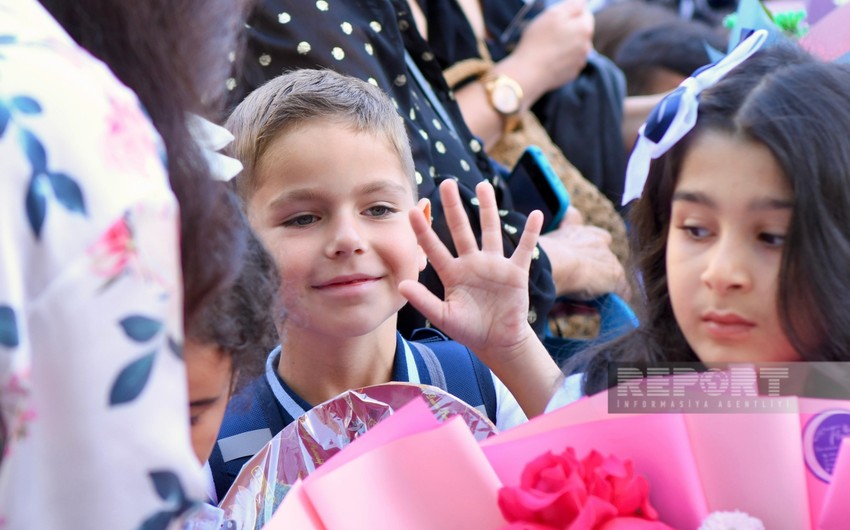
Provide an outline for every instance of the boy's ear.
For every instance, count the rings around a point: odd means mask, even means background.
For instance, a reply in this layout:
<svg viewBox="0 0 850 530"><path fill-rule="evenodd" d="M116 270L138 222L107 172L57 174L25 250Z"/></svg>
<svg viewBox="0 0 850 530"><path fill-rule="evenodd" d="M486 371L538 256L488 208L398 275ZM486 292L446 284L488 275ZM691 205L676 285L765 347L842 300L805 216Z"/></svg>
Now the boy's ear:
<svg viewBox="0 0 850 530"><path fill-rule="evenodd" d="M418 202L416 207L422 211L425 218L430 226L432 224L431 211L431 205L430 200L426 198L421 198Z"/></svg>
<svg viewBox="0 0 850 530"><path fill-rule="evenodd" d="M416 208L420 210L424 216L430 227L432 223L431 210L431 203L427 198L423 198L417 203ZM427 265L427 256L424 250L421 246L417 245L417 247L419 254L419 272L423 271Z"/></svg>

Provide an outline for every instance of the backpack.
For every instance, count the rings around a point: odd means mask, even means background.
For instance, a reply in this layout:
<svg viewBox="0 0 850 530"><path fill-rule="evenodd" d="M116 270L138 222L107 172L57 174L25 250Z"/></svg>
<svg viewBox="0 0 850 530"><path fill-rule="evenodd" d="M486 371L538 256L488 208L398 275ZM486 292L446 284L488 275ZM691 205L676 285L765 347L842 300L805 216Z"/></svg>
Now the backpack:
<svg viewBox="0 0 850 530"><path fill-rule="evenodd" d="M490 369L465 346L449 339L438 330L431 328L421 328L414 331L411 336L410 344L417 349L425 362L430 381L426 383L421 371L422 382L442 389L481 411L496 425L497 405L495 389Z"/></svg>

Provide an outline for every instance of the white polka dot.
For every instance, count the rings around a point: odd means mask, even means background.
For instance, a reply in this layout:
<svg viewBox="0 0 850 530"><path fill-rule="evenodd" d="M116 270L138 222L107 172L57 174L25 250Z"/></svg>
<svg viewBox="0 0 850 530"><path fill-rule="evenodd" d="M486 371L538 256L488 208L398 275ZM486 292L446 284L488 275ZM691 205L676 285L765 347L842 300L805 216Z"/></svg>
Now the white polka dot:
<svg viewBox="0 0 850 530"><path fill-rule="evenodd" d="M399 108L399 106L395 98L391 98L391 100L393 104L397 111Z"/></svg>
<svg viewBox="0 0 850 530"><path fill-rule="evenodd" d="M424 179L423 178L422 174L418 171L416 171L415 174L416 183L417 185L421 185Z"/></svg>
<svg viewBox="0 0 850 530"><path fill-rule="evenodd" d="M420 136L425 140L428 140L429 137L426 131L422 129L420 129L419 132Z"/></svg>
<svg viewBox="0 0 850 530"><path fill-rule="evenodd" d="M470 171L470 166L467 162L466 160L461 159L460 162L460 164L463 170L467 172Z"/></svg>
<svg viewBox="0 0 850 530"><path fill-rule="evenodd" d="M263 66L268 66L271 62L271 56L267 54L264 54L260 56L258 60L260 65Z"/></svg>
<svg viewBox="0 0 850 530"><path fill-rule="evenodd" d="M331 53L333 57L337 60L343 60L345 56L345 53L343 49L339 47L334 47Z"/></svg>
<svg viewBox="0 0 850 530"><path fill-rule="evenodd" d="M505 224L504 227L505 232L509 233L507 234L513 235L517 233L517 228L511 225Z"/></svg>
<svg viewBox="0 0 850 530"><path fill-rule="evenodd" d="M365 51L371 56L374 53L373 46L369 43L368 42L364 44Z"/></svg>
<svg viewBox="0 0 850 530"><path fill-rule="evenodd" d="M342 31L347 35L351 35L353 29L352 25L348 22L343 22L340 26Z"/></svg>
<svg viewBox="0 0 850 530"><path fill-rule="evenodd" d="M378 33L382 31L382 27L380 23L376 21L371 21L369 24L370 28L375 32Z"/></svg>
<svg viewBox="0 0 850 530"><path fill-rule="evenodd" d="M498 211L499 216L503 217L507 216L510 212L508 210L500 209Z"/></svg>
<svg viewBox="0 0 850 530"><path fill-rule="evenodd" d="M228 53L228 58L229 62L234 62L236 57L236 53L233 51L232 51Z"/></svg>
<svg viewBox="0 0 850 530"><path fill-rule="evenodd" d="M474 197L470 199L470 203L475 206L480 206L480 202L478 198L476 197Z"/></svg>
<svg viewBox="0 0 850 530"><path fill-rule="evenodd" d="M297 46L297 52L302 55L305 55L310 52L311 48L311 46L308 42L304 41L301 41Z"/></svg>
<svg viewBox="0 0 850 530"><path fill-rule="evenodd" d="M528 313L528 317L527 317L529 324L533 324L535 323L537 319L537 315L536 311L532 308L531 308Z"/></svg>
<svg viewBox="0 0 850 530"><path fill-rule="evenodd" d="M378 87L378 83L373 77L369 77L367 80L367 82L376 87Z"/></svg>
<svg viewBox="0 0 850 530"><path fill-rule="evenodd" d="M428 51L427 51L422 54L422 59L426 61L431 61L435 58L434 54Z"/></svg>
<svg viewBox="0 0 850 530"><path fill-rule="evenodd" d="M395 78L394 83L395 85L400 87L405 85L407 81L406 76L407 75L401 74Z"/></svg>
<svg viewBox="0 0 850 530"><path fill-rule="evenodd" d="M481 151L482 147L481 143L476 139L472 139L469 143L469 145L471 149L474 153L477 153Z"/></svg>
<svg viewBox="0 0 850 530"><path fill-rule="evenodd" d="M230 91L234 90L236 88L237 84L236 79L232 77L226 80L226 88Z"/></svg>
<svg viewBox="0 0 850 530"><path fill-rule="evenodd" d="M285 12L281 12L278 16L278 20L280 24L286 24L290 22L291 21L291 17L289 13Z"/></svg>
<svg viewBox="0 0 850 530"><path fill-rule="evenodd" d="M321 11L328 11L328 2L325 0L317 0L316 5L317 9Z"/></svg>
<svg viewBox="0 0 850 530"><path fill-rule="evenodd" d="M442 130L442 125L438 119L436 118L435 117L432 121L432 122L434 126L437 130Z"/></svg>
<svg viewBox="0 0 850 530"><path fill-rule="evenodd" d="M435 178L436 176L436 170L434 166L429 166L429 173L432 178Z"/></svg>
<svg viewBox="0 0 850 530"><path fill-rule="evenodd" d="M533 250L532 257L533 260L538 260L540 256L540 250L538 246L535 246Z"/></svg>
<svg viewBox="0 0 850 530"><path fill-rule="evenodd" d="M414 109L412 107L409 112L409 116L411 120L415 120L416 118L416 114Z"/></svg>
<svg viewBox="0 0 850 530"><path fill-rule="evenodd" d="M436 150L441 154L445 154L446 150L445 145L440 141L436 141L435 146Z"/></svg>
<svg viewBox="0 0 850 530"><path fill-rule="evenodd" d="M401 19L403 20L399 20L398 24L399 30L403 32L408 30L410 25L409 24L407 20Z"/></svg>

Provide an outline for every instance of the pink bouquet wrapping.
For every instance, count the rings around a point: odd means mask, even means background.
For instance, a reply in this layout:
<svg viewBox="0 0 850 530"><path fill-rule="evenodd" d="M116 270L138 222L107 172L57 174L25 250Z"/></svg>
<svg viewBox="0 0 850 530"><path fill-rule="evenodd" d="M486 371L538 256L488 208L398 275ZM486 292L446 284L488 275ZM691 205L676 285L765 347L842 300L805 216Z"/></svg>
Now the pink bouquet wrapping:
<svg viewBox="0 0 850 530"><path fill-rule="evenodd" d="M749 396L748 412L700 413L609 413L611 394L605 392L538 417L525 424L493 436L478 436L461 417L441 423L423 399L410 401L309 474L301 475L265 528L269 529L341 530L382 528L427 529L498 529L567 530L754 529L831 530L845 528L850 515L847 500L850 490L850 401L807 398Z"/></svg>
<svg viewBox="0 0 850 530"><path fill-rule="evenodd" d="M427 406L427 413L434 422L429 427L452 417L459 417L475 440L482 440L496 433L496 428L489 419L477 410L436 387L406 383L388 383L346 392L310 410L303 416L285 428L247 463L220 504L232 528L249 529L260 528L265 524L295 482L308 476L357 438L370 431L404 405L415 399L422 399Z"/></svg>

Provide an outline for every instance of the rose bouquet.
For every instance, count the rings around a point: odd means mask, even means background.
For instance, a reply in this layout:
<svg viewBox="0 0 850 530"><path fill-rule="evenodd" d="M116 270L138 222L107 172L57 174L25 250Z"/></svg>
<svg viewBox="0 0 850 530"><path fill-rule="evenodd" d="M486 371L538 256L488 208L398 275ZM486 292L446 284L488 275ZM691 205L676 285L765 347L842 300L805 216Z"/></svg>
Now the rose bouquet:
<svg viewBox="0 0 850 530"><path fill-rule="evenodd" d="M802 398L755 398L792 400L794 407L781 413L711 414L610 414L605 393L580 401L483 440L476 440L461 421L437 422L425 406L414 401L393 414L304 479L297 482L269 523L268 530L288 528L332 530L368 528L441 529L651 529L757 530L761 529L834 530L846 527L850 509L845 500L850 489L850 451L842 451L844 430L850 431L850 402Z"/></svg>

